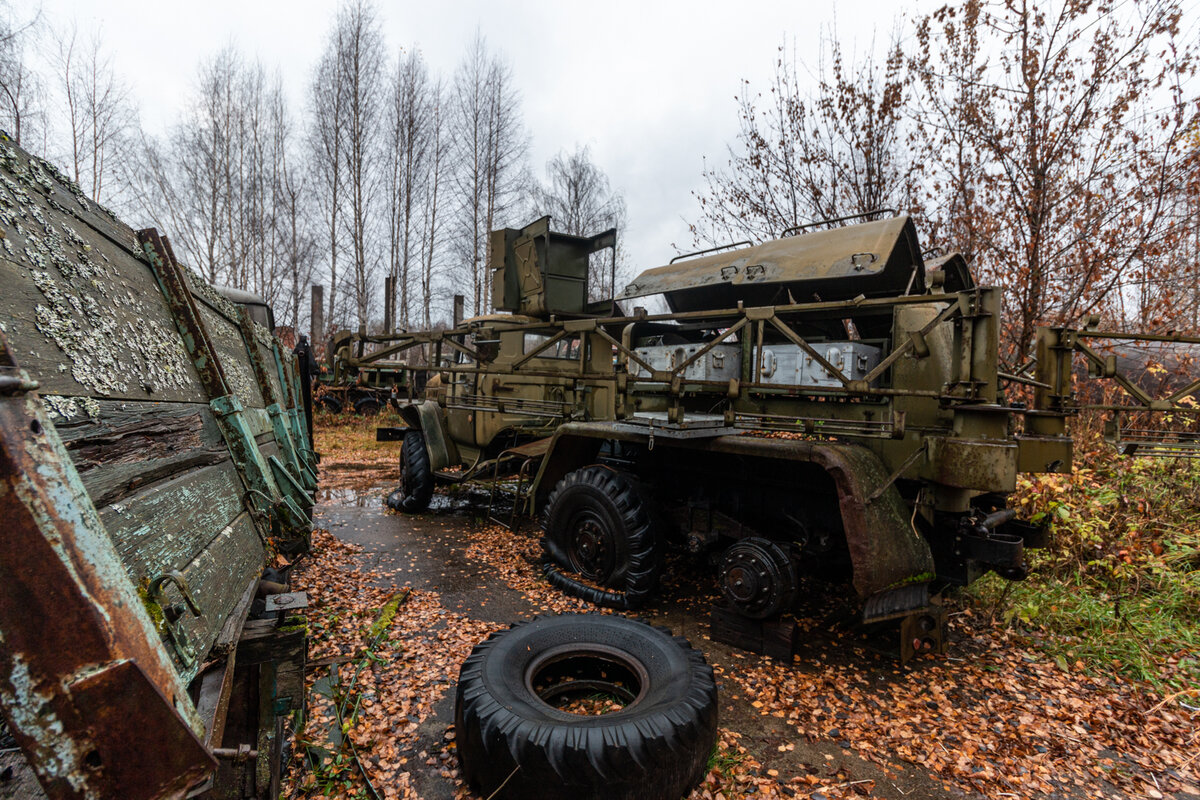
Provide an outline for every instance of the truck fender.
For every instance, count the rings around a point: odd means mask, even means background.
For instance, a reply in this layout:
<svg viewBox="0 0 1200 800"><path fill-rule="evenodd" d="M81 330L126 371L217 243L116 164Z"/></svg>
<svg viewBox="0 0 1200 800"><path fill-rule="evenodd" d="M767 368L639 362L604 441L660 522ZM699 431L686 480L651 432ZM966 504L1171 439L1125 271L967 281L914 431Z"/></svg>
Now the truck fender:
<svg viewBox="0 0 1200 800"><path fill-rule="evenodd" d="M425 444L429 455L431 468L434 472L458 464L460 460L457 450L447 431L442 410L436 403L429 401L417 401L400 406L399 413L409 427L423 431Z"/></svg>

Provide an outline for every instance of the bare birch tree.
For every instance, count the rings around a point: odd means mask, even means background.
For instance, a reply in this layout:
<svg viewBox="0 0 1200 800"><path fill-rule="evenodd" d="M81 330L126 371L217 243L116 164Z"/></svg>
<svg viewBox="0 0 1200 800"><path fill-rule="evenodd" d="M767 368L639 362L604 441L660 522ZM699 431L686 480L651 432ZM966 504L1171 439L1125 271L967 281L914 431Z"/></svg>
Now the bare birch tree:
<svg viewBox="0 0 1200 800"><path fill-rule="evenodd" d="M313 182L303 162L296 154L292 119L286 103L281 80L277 77L270 104L271 158L271 192L272 270L278 272L287 287L287 314L280 314L280 320L300 331L307 293L315 272L319 247L314 228L316 217L312 188Z"/></svg>
<svg viewBox="0 0 1200 800"><path fill-rule="evenodd" d="M420 249L421 273L421 297L423 308L422 323L425 330L432 326L431 316L434 293L433 279L437 256L441 254L442 230L445 224L444 215L439 216L439 197L444 179L448 142L445 119L448 94L440 77L431 87L432 113L430 128L430 154L427 163L426 195L422 210Z"/></svg>
<svg viewBox="0 0 1200 800"><path fill-rule="evenodd" d="M176 251L211 282L225 283L258 293L271 302L303 291L295 285L311 261L311 244L296 214L308 213L294 195L299 191L291 162L292 135L280 76L269 80L260 64L247 62L229 46L201 65L194 99L182 122L172 130L165 143L146 141L138 196L143 200L143 212L177 241Z"/></svg>
<svg viewBox="0 0 1200 800"><path fill-rule="evenodd" d="M417 255L421 233L420 210L428 185L434 107L428 70L419 52L415 49L398 58L392 78L387 113L388 145L386 194L388 225L389 274L392 279L393 295L384 298L387 308L386 318L406 328L410 322L410 308L412 264ZM397 294L399 301L398 316L396 306Z"/></svg>
<svg viewBox="0 0 1200 800"><path fill-rule="evenodd" d="M561 152L546 165L547 182L535 186L532 200L537 215L549 215L554 219L554 230L578 236L591 236L611 228L624 229L626 216L625 202L621 194L612 190L607 177L592 161L587 147L577 147L573 153ZM613 274L610 263L591 265L589 279L589 293L592 300L613 298ZM623 265L622 254L618 248L617 257L618 271Z"/></svg>
<svg viewBox="0 0 1200 800"><path fill-rule="evenodd" d="M318 62L310 88L309 128L311 171L315 178L314 187L322 219L324 245L327 249L327 264L329 283L327 299L328 308L325 318L329 327L338 327L338 292L340 243L338 234L342 184L341 152L344 120L344 103L343 86L337 78L338 68L336 40L331 40Z"/></svg>
<svg viewBox="0 0 1200 800"><path fill-rule="evenodd" d="M28 19L18 18L12 11L8 3L0 3L0 124L13 138L18 145L29 147L34 145L39 136L44 136L44 111L42 105L42 81L31 66L27 50L40 22L40 13Z"/></svg>
<svg viewBox="0 0 1200 800"><path fill-rule="evenodd" d="M520 197L519 176L528 150L527 139L522 127L518 95L513 85L511 70L502 60L490 54L483 36L478 31L455 75L452 89L454 105L451 126L454 150L454 186L456 198L458 231L455 237L455 253L471 291L473 314L482 314L491 306L491 295L487 240L489 231L502 226Z"/></svg>
<svg viewBox="0 0 1200 800"><path fill-rule="evenodd" d="M131 134L136 122L127 87L116 75L110 56L105 52L99 30L81 41L76 25L72 25L54 33L57 75L66 125L67 155L71 177L94 201L110 204L119 201L124 182L117 177L126 153L133 143Z"/></svg>
<svg viewBox="0 0 1200 800"><path fill-rule="evenodd" d="M352 0L339 12L334 42L337 68L336 78L342 85L344 123L341 127L344 140L341 147L348 213L344 221L349 240L353 271L353 287L356 316L359 326L368 324L374 272L378 262L374 225L381 172L379 138L382 128L385 53L380 26L373 7L367 0Z"/></svg>

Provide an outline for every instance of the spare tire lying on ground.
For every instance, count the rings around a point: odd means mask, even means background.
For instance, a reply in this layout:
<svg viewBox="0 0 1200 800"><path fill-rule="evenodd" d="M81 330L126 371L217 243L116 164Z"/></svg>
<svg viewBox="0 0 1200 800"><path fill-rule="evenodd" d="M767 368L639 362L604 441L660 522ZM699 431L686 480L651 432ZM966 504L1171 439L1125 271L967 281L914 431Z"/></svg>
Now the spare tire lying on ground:
<svg viewBox="0 0 1200 800"><path fill-rule="evenodd" d="M530 798L677 800L703 779L717 736L717 693L712 669L686 639L640 621L600 614L541 616L496 633L476 646L461 668L456 696L455 718L457 749L465 778L483 797ZM606 697L620 709L588 716L562 709L574 701L592 701Z"/></svg>

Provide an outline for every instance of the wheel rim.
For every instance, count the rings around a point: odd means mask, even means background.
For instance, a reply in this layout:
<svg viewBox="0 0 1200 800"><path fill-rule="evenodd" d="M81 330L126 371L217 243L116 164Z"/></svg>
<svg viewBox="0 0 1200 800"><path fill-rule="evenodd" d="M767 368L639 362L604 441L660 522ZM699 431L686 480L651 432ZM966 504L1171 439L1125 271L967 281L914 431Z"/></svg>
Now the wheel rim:
<svg viewBox="0 0 1200 800"><path fill-rule="evenodd" d="M764 587L760 583L760 576L757 572L742 565L738 565L728 571L725 585L733 597L740 603L747 604L757 597Z"/></svg>
<svg viewBox="0 0 1200 800"><path fill-rule="evenodd" d="M719 585L726 598L740 613L753 617L762 618L784 610L790 601L795 589L787 554L772 542L747 538L731 546L723 557L719 572Z"/></svg>
<svg viewBox="0 0 1200 800"><path fill-rule="evenodd" d="M589 579L603 582L611 576L616 566L616 543L611 531L595 513L586 510L572 518L568 531L567 552L572 570Z"/></svg>
<svg viewBox="0 0 1200 800"><path fill-rule="evenodd" d="M649 685L649 677L644 666L621 650L597 643L590 643L585 645L562 645L548 650L533 661L526 670L525 680L527 688L540 701L550 707L568 713L589 716L593 714L569 710L574 700L606 694L618 701L622 707L606 713L621 713L636 705L645 695Z"/></svg>

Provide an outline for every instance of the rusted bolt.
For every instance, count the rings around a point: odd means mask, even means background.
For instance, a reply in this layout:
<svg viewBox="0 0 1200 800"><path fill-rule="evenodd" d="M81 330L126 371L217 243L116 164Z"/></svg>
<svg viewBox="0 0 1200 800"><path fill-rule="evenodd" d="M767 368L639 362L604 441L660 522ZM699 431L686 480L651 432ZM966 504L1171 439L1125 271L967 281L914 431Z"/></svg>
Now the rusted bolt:
<svg viewBox="0 0 1200 800"><path fill-rule="evenodd" d="M222 759L234 760L235 762L242 763L251 759L257 759L258 755L258 751L254 749L248 744L242 744L235 748L213 748L211 752L214 757Z"/></svg>

